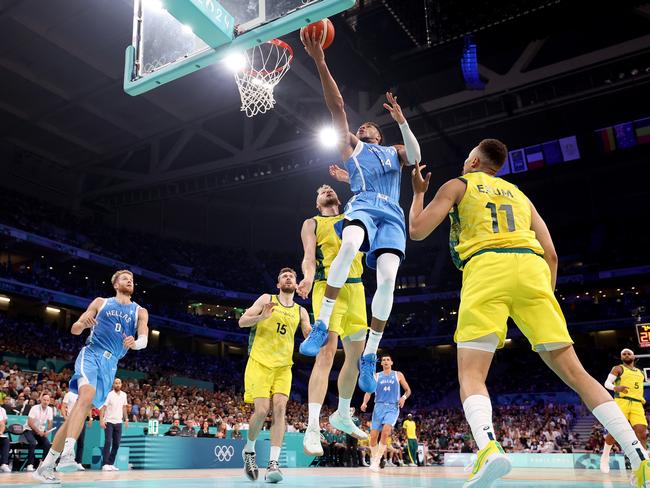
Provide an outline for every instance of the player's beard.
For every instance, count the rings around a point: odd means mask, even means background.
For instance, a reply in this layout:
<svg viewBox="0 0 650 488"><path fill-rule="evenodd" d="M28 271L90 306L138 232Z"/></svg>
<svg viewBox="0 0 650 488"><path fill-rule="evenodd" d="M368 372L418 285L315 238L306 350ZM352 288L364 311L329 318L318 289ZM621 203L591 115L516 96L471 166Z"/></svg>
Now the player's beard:
<svg viewBox="0 0 650 488"><path fill-rule="evenodd" d="M129 288L125 286L122 286L118 287L118 292L121 294L131 297L133 292L133 289L129 289Z"/></svg>
<svg viewBox="0 0 650 488"><path fill-rule="evenodd" d="M631 359L623 359L624 364L628 365L628 366L633 364L635 359L633 358L629 358Z"/></svg>
<svg viewBox="0 0 650 488"><path fill-rule="evenodd" d="M288 294L294 293L296 290L296 285L292 284L293 285L281 285L280 289L281 291L282 292Z"/></svg>
<svg viewBox="0 0 650 488"><path fill-rule="evenodd" d="M327 197L325 201L323 206L327 207L332 206L339 206L341 205L340 201L337 196L332 195L334 196L328 197Z"/></svg>

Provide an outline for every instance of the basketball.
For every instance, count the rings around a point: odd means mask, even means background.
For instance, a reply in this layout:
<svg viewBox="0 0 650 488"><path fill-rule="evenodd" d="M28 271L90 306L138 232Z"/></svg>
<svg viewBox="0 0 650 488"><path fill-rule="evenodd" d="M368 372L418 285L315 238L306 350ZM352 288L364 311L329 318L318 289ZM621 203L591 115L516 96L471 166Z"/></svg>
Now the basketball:
<svg viewBox="0 0 650 488"><path fill-rule="evenodd" d="M323 49L327 49L333 42L335 35L335 30L332 22L328 19L324 19L308 25L308 26L301 28L300 35L301 40L304 45L304 32L308 29L315 34L317 38L320 38L320 42Z"/></svg>

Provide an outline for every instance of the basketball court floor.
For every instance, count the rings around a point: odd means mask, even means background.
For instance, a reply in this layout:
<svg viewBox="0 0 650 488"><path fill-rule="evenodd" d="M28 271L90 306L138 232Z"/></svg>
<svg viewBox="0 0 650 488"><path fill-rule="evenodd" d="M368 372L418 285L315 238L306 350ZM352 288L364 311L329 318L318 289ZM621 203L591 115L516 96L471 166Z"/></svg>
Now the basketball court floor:
<svg viewBox="0 0 650 488"><path fill-rule="evenodd" d="M325 488L423 488L427 487L460 488L468 475L460 468L445 468L441 467L413 468L385 468L381 473L373 473L363 468L303 468L282 470L286 478L278 486L296 488L314 487ZM122 488L154 488L167 484L184 488L205 488L209 487L230 488L252 485L239 470L140 470L136 471L114 472L89 471L61 476L66 486L81 488L89 487ZM630 486L627 478L630 472L612 472L606 476L595 470L549 469L528 469L514 469L504 480L497 482L496 487L546 487L550 488L599 487L621 488ZM40 486L26 473L0 475L0 485ZM263 469L260 478L256 484L263 483Z"/></svg>

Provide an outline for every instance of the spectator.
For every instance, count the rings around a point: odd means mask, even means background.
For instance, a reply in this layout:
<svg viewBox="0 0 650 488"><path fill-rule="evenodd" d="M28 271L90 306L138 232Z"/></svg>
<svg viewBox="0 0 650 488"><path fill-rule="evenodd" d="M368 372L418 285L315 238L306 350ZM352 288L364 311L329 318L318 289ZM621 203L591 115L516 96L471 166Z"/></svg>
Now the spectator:
<svg viewBox="0 0 650 488"><path fill-rule="evenodd" d="M197 437L215 437L215 435L211 434L209 431L210 423L208 419L204 419L202 423L199 431Z"/></svg>
<svg viewBox="0 0 650 488"><path fill-rule="evenodd" d="M185 425L181 430L179 434L179 436L184 437L196 437L197 435L196 431L194 429L194 420L190 418L186 420Z"/></svg>
<svg viewBox="0 0 650 488"><path fill-rule="evenodd" d="M10 441L6 434L7 420L7 415L4 409L0 409L0 472L6 473L11 472L11 470L8 465L9 454L10 446Z"/></svg>
<svg viewBox="0 0 650 488"><path fill-rule="evenodd" d="M108 394L105 405L100 410L100 425L105 431L105 441L103 449L103 471L115 471L120 470L114 464L120 444L122 433L122 421L128 430L128 401L126 393L121 391L122 383L119 378L115 378L113 385L113 389Z"/></svg>
<svg viewBox="0 0 650 488"><path fill-rule="evenodd" d="M53 409L49 406L50 402L50 393L45 391L39 396L40 404L30 409L27 423L23 434L25 439L28 444L28 463L25 471L33 472L35 463L35 451L36 447L40 447L43 451L44 455L49 451L51 444L48 438L48 434L52 430L53 416Z"/></svg>
<svg viewBox="0 0 650 488"><path fill-rule="evenodd" d="M178 436L181 430L180 424L180 420L178 419L174 419L169 429L164 435L167 436Z"/></svg>

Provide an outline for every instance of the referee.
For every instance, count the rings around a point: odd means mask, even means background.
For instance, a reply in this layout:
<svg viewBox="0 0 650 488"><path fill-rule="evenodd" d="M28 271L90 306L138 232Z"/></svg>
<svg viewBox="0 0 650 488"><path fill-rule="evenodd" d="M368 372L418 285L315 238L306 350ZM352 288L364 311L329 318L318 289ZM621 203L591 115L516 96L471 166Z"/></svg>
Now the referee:
<svg viewBox="0 0 650 488"><path fill-rule="evenodd" d="M407 446L409 459L408 460L408 466L418 466L418 455L417 457L418 443L416 433L416 425L414 421L411 413L407 414L407 419L403 423L403 429L405 430L407 439Z"/></svg>

